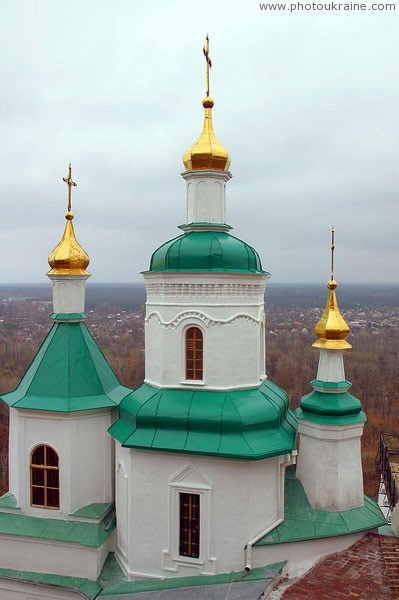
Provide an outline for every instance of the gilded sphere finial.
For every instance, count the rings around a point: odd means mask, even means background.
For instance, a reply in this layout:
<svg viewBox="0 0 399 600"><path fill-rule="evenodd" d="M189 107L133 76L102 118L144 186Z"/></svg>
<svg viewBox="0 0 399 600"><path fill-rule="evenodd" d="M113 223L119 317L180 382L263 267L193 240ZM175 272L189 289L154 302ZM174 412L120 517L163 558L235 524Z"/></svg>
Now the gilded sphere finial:
<svg viewBox="0 0 399 600"><path fill-rule="evenodd" d="M74 217L74 213L71 211L67 211L65 214L65 218L68 220L72 220Z"/></svg>
<svg viewBox="0 0 399 600"><path fill-rule="evenodd" d="M327 288L331 290L335 290L337 287L337 281L333 279L332 279L327 282Z"/></svg>
<svg viewBox="0 0 399 600"><path fill-rule="evenodd" d="M214 99L209 96L205 96L202 102L203 107L206 108L213 108L214 104Z"/></svg>

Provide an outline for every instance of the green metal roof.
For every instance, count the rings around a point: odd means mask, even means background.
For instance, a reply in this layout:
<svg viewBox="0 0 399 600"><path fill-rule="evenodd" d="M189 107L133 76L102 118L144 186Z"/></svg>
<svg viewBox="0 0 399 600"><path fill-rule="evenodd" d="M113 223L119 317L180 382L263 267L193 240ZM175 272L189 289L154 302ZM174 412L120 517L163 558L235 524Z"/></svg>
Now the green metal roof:
<svg viewBox="0 0 399 600"><path fill-rule="evenodd" d="M81 322L55 322L15 391L2 396L3 400L10 406L17 408L64 412L80 411L101 408L114 408L131 390L121 385L85 324Z"/></svg>
<svg viewBox="0 0 399 600"><path fill-rule="evenodd" d="M288 404L288 396L281 388L267 380L257 388L228 391L215 391L184 389L161 389L145 384L125 398L119 406L119 418L107 431L124 446L155 450L219 456L256 460L291 452L294 447L297 428L296 419Z"/></svg>
<svg viewBox="0 0 399 600"><path fill-rule="evenodd" d="M325 424L340 425L366 421L365 413L361 411L361 404L359 400L347 391L351 384L349 381L345 381L336 383L326 382L321 382L317 380L312 380L311 385L315 388L321 388L324 390L315 389L310 393L302 397L299 408L296 411L297 418Z"/></svg>
<svg viewBox="0 0 399 600"><path fill-rule="evenodd" d="M115 528L115 510L111 509L99 522L87 522L36 517L20 514L0 512L0 534L19 536L24 536L42 539L54 540L79 544L83 546L96 547L100 547Z"/></svg>
<svg viewBox="0 0 399 600"><path fill-rule="evenodd" d="M283 561L252 569L249 574L244 571L233 572L216 575L203 575L183 577L174 577L159 579L144 579L128 580L123 573L113 553L109 553L98 582L104 587L99 597L126 596L130 598L138 594L141 600L143 592L157 592L156 598L174 598L172 590L176 590L176 597L184 599L210 600L217 599L224 600L228 597L243 600L249 597L257 600L260 595L282 572L287 561ZM260 593L247 596L244 592L245 588L239 585L245 583L249 586L257 581L263 583L264 587ZM187 594L183 596L183 591L179 594L177 590L183 588ZM198 588L203 588L203 595ZM154 597L150 594L149 600ZM196 591L190 591L192 587ZM166 593L171 590L170 595Z"/></svg>
<svg viewBox="0 0 399 600"><path fill-rule="evenodd" d="M258 541L255 546L269 545L339 536L365 531L386 525L386 521L378 505L366 496L364 498L364 506L339 512L313 510L309 502L301 482L296 478L294 469L287 469L285 484L285 517L283 523Z"/></svg>
<svg viewBox="0 0 399 600"><path fill-rule="evenodd" d="M231 272L264 274L258 253L249 245L228 233L220 231L191 231L169 241L164 244L154 252L151 259L149 271L156 272L170 271L175 272Z"/></svg>
<svg viewBox="0 0 399 600"><path fill-rule="evenodd" d="M73 513L72 517L79 517L87 519L101 520L109 511L113 505L110 503L92 503L88 505L79 509Z"/></svg>
<svg viewBox="0 0 399 600"><path fill-rule="evenodd" d="M43 586L50 589L74 591L81 596L90 600L97 598L137 598L154 598L165 598L165 600L174 600L177 596L185 599L208 600L215 598L222 600L229 598L234 598L242 600L255 600L267 588L271 588L276 580L281 577L286 561L252 569L250 573L243 571L234 572L217 575L203 575L187 577L160 578L128 580L122 571L113 553L109 553L100 576L97 581L76 577L7 569L0 569L0 578Z"/></svg>

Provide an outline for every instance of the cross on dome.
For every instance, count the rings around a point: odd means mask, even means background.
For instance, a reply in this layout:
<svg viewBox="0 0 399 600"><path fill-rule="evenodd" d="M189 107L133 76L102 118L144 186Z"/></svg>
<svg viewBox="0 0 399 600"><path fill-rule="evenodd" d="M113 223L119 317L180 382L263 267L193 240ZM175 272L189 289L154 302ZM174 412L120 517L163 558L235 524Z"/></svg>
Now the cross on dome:
<svg viewBox="0 0 399 600"><path fill-rule="evenodd" d="M230 158L228 152L221 143L217 139L213 129L212 116L212 109L214 105L214 101L209 94L209 84L210 70L212 63L209 53L209 37L207 34L205 44L203 48L206 64L206 95L202 102L205 111L203 129L200 136L196 141L183 155L183 162L187 171L205 170L228 171L230 166Z"/></svg>
<svg viewBox="0 0 399 600"><path fill-rule="evenodd" d="M65 215L67 221L62 239L49 256L48 261L51 268L47 275L90 275L87 270L90 260L88 255L78 242L76 238L72 222L74 215L71 209L71 193L72 187L76 187L77 183L73 181L71 164L69 164L68 177L63 177L63 181L68 184L68 209Z"/></svg>
<svg viewBox="0 0 399 600"><path fill-rule="evenodd" d="M68 212L71 212L71 193L72 187L76 187L77 183L73 181L72 176L72 170L71 163L69 163L69 166L68 177L63 177L63 181L67 183L68 187Z"/></svg>

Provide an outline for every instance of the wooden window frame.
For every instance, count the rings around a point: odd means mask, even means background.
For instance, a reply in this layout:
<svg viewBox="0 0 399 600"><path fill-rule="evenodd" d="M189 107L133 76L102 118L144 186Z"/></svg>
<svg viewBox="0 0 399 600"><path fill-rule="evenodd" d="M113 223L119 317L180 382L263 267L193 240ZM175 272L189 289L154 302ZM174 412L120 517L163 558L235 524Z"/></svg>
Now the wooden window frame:
<svg viewBox="0 0 399 600"><path fill-rule="evenodd" d="M183 557L190 558L199 559L200 555L200 550L201 504L201 495L196 493L180 492L179 495L179 555ZM187 514L182 514L184 510Z"/></svg>
<svg viewBox="0 0 399 600"><path fill-rule="evenodd" d="M185 332L185 379L188 381L203 381L204 359L204 342L203 333L198 326L190 326ZM188 355L192 352L192 356Z"/></svg>
<svg viewBox="0 0 399 600"><path fill-rule="evenodd" d="M44 444L40 444L32 449L30 456L30 506L36 508L42 508L50 510L60 510L60 478L59 456L55 449L48 445ZM50 471L58 471L58 487L49 486L47 482L47 473ZM43 489L44 500L44 504L35 504L33 501L33 492L34 488L39 489ZM48 503L48 490L52 490L58 491L58 506L50 506ZM43 448L44 454L44 464L41 465L33 463L33 455L39 448ZM33 484L33 473L35 469L43 471L43 485ZM57 466L47 464L47 449L49 449L57 456Z"/></svg>

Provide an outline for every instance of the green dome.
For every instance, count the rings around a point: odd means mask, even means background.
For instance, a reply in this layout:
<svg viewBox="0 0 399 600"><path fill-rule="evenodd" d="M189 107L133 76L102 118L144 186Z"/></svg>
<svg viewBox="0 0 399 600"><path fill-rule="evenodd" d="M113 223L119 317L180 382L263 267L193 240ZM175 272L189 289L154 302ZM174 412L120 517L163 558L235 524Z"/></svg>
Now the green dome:
<svg viewBox="0 0 399 600"><path fill-rule="evenodd" d="M221 272L264 273L259 256L253 248L239 239L225 232L215 231L191 231L169 241L164 244L153 253L149 271L158 272L170 271L199 272L208 272L212 271Z"/></svg>

